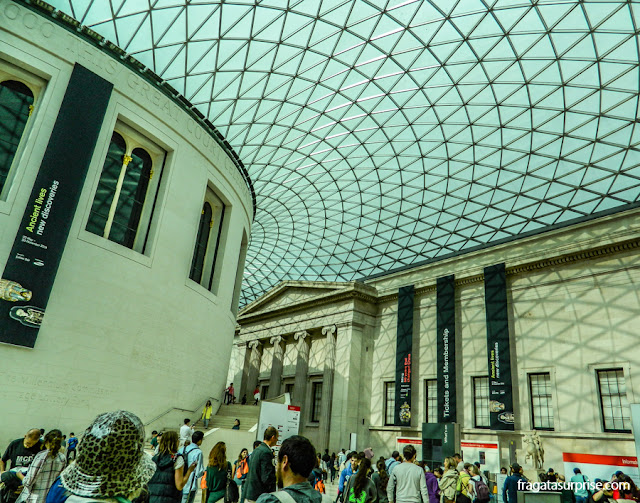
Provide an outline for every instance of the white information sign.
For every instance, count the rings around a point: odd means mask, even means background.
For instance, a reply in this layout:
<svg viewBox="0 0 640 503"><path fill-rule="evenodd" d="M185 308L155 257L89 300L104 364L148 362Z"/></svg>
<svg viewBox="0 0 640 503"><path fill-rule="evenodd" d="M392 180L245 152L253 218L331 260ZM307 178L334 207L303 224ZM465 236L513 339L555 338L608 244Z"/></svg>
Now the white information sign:
<svg viewBox="0 0 640 503"><path fill-rule="evenodd" d="M410 444L414 446L417 452L416 456L416 460L421 461L422 459L422 438L400 437L396 437L396 449L402 456L404 447Z"/></svg>
<svg viewBox="0 0 640 503"><path fill-rule="evenodd" d="M488 471L491 473L499 473L500 469L500 463L498 443L494 442L469 440L462 440L460 443L460 448L465 462L474 463L479 461L481 471Z"/></svg>
<svg viewBox="0 0 640 503"><path fill-rule="evenodd" d="M279 435L278 442L273 450L277 453L282 442L286 439L299 433L300 415L300 407L262 401L261 406L260 413L256 435L256 440L263 440L264 432L269 426L275 427L278 431Z"/></svg>

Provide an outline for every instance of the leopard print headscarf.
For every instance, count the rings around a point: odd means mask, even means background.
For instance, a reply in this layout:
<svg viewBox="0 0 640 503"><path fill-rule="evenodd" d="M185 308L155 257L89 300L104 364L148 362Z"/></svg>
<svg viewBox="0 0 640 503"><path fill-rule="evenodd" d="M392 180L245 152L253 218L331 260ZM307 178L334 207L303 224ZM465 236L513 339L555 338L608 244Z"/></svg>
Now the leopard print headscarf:
<svg viewBox="0 0 640 503"><path fill-rule="evenodd" d="M133 413L122 410L99 415L87 429L77 447L77 459L61 473L61 483L67 490L75 495L85 497L109 497L122 496L127 497L145 485L155 473L155 465L148 454L144 452L144 428L139 418Z"/></svg>

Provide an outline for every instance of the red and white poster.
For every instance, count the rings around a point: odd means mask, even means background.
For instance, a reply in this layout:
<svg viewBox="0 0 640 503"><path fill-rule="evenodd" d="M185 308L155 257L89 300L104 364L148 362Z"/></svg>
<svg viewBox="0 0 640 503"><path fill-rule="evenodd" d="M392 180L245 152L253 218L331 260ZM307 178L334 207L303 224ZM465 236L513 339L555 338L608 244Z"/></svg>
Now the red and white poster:
<svg viewBox="0 0 640 503"><path fill-rule="evenodd" d="M396 437L396 449L402 456L404 447L410 444L414 446L417 452L416 457L417 460L422 460L422 438L400 437Z"/></svg>
<svg viewBox="0 0 640 503"><path fill-rule="evenodd" d="M565 474L568 481L573 474L573 470L576 466L581 470L582 474L589 478L592 483L596 477L603 480L610 480L612 476L615 472L620 471L630 476L636 484L640 484L640 475L638 469L638 459L634 456L615 456L591 454L573 453L563 453L563 458Z"/></svg>
<svg viewBox="0 0 640 503"><path fill-rule="evenodd" d="M497 442L468 440L461 440L460 445L461 453L465 462L474 463L479 461L481 471L488 471L492 473L499 473L500 467L499 447Z"/></svg>

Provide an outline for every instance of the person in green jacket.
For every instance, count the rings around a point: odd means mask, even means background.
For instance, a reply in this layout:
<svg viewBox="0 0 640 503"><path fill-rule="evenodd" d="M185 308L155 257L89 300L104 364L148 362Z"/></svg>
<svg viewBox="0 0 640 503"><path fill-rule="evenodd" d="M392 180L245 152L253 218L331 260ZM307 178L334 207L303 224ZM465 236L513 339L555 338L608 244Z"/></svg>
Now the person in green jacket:
<svg viewBox="0 0 640 503"><path fill-rule="evenodd" d="M206 486L207 494L206 503L214 503L224 498L226 490L227 478L227 472L231 470L231 466L226 457L226 444L223 442L217 442L210 452L208 464L206 471Z"/></svg>

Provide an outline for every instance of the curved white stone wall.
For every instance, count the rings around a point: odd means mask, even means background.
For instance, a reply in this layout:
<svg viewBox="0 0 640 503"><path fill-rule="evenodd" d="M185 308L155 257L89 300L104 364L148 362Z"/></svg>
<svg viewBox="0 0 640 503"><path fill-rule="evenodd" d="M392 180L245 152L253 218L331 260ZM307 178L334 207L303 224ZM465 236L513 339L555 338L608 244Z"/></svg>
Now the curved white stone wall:
<svg viewBox="0 0 640 503"><path fill-rule="evenodd" d="M251 194L232 160L196 120L133 70L46 17L8 0L0 0L0 60L44 83L14 164L14 179L0 204L0 269L6 264L75 62L115 84L35 347L30 349L0 343L0 367L4 376L0 392L0 450L31 427L61 428L64 433L82 431L99 412L119 408L130 409L147 422L171 407L195 408L209 396L220 396L226 379L235 326L234 289L237 279L242 277L241 244L249 234L253 213ZM142 254L85 230L111 136L118 123L127 125L167 152L146 248ZM206 188L211 187L226 207L218 256L218 285L213 292L188 279Z"/></svg>

